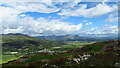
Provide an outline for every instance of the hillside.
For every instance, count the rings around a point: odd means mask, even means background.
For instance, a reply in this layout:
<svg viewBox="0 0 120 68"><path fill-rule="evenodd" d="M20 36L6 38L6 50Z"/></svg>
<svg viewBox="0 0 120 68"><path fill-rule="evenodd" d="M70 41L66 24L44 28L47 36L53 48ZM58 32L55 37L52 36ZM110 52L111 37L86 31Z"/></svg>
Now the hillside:
<svg viewBox="0 0 120 68"><path fill-rule="evenodd" d="M108 53L114 52L112 53L120 52L120 45L119 44L120 40L111 40L109 41L97 42L93 44L89 45L86 45L80 49L71 50L71 52L75 53L73 52L77 53L75 52L81 52L91 53L95 53L99 52L97 53L102 52L110 52Z"/></svg>
<svg viewBox="0 0 120 68"><path fill-rule="evenodd" d="M118 68L120 67L120 45L119 44L120 40L110 40L112 41L97 42L93 44L84 46L85 47L75 49L68 51L68 53L75 54L78 56L83 54L87 54L91 55L86 61L82 62L81 62L78 64L84 67L85 66L96 67L94 68L99 67L97 68L101 67L99 68L103 67Z"/></svg>
<svg viewBox="0 0 120 68"><path fill-rule="evenodd" d="M118 38L119 37L111 37L113 36L107 37L94 37L86 36L72 35L66 35L56 36L52 35L54 36L36 36L39 38L47 39L48 40L52 40L65 41L103 41L114 40Z"/></svg>
<svg viewBox="0 0 120 68"><path fill-rule="evenodd" d="M16 67L16 66L20 68L22 67L29 68L31 67L36 68L40 68L38 67L43 68L68 68L70 67L75 68L73 67L77 68L81 68L79 67L86 68L90 67L95 68L102 68L106 67L109 68L107 67L114 68L119 68L120 64L120 47L118 43L120 40L110 40L112 41L97 42L89 45L85 45L81 48L76 48L63 53L39 53L35 55L30 55L24 56L17 60L11 61L5 64L3 64L3 68L10 67L14 67L12 66Z"/></svg>
<svg viewBox="0 0 120 68"><path fill-rule="evenodd" d="M41 67L42 68L62 68L77 67L75 68L84 67L82 68L91 67L100 67L98 68L105 67L109 67L109 66L113 68L118 68L120 65L120 47L118 43L120 40L103 41L95 42L71 41L64 41L66 42L60 41L54 41L37 38L22 34L8 34L6 35L2 35L2 39L3 39L1 43L3 44L2 49L3 47L3 54L2 58L3 58L2 62L0 62L3 66L3 68L13 67L14 66L15 68L18 67L31 68L29 67L37 68ZM41 52L43 51L47 51L48 49L48 52ZM70 37L72 36L67 36Z"/></svg>
<svg viewBox="0 0 120 68"><path fill-rule="evenodd" d="M20 34L5 34L7 35L2 35L2 42L1 42L3 46L3 52L12 52L16 51L23 52L34 52L42 49L49 48L55 46L60 46L64 44L63 42L57 41L53 41L37 38L26 35Z"/></svg>

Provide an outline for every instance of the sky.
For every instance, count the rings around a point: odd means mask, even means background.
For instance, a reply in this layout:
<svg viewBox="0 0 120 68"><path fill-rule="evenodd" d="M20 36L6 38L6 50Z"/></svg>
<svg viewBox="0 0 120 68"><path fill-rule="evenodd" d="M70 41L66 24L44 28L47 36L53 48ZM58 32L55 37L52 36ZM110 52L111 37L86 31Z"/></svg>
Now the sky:
<svg viewBox="0 0 120 68"><path fill-rule="evenodd" d="M69 34L74 35L79 35L83 36L90 35L97 35L104 36L113 35L117 35L118 33L118 3L116 2L80 2L83 0L75 0L72 2L54 2L51 0L47 1L49 2L0 2L0 24L2 24L0 31L1 34L16 33L20 33L29 35L34 36L46 36L57 35L55 36L61 35L65 35Z"/></svg>

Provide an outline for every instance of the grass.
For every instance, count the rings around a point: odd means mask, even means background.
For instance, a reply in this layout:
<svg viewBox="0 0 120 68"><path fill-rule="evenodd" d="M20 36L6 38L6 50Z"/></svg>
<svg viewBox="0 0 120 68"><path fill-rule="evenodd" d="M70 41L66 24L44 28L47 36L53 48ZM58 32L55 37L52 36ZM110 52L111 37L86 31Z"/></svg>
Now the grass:
<svg viewBox="0 0 120 68"><path fill-rule="evenodd" d="M89 45L95 43L93 42L88 42L76 41L69 41L68 40L67 45Z"/></svg>
<svg viewBox="0 0 120 68"><path fill-rule="evenodd" d="M66 45L59 46L50 48L47 50L51 50L59 52L65 52L69 50L77 48L81 48L85 45L89 45L95 43L93 42L88 42L76 41L68 41L67 40Z"/></svg>
<svg viewBox="0 0 120 68"><path fill-rule="evenodd" d="M21 52L27 51L30 52L36 51L40 49L46 48L50 48L56 46L60 46L64 44L63 42L57 41L47 40L34 37L27 36L21 35L3 35L2 38L3 41L1 42L3 46L2 50L4 51L2 52L12 52L17 51L19 50L17 49L21 49L19 51Z"/></svg>
<svg viewBox="0 0 120 68"><path fill-rule="evenodd" d="M7 63L10 61L18 59L23 56L10 55L3 55L0 59L2 59L2 61L0 61L0 64Z"/></svg>
<svg viewBox="0 0 120 68"><path fill-rule="evenodd" d="M54 59L52 60L64 57L71 56L71 54L64 54L54 55L50 55L44 54L46 55L35 55L28 58L29 59L24 62L20 63L7 64L9 65L6 66L23 66L30 63L37 61L46 59L50 60Z"/></svg>
<svg viewBox="0 0 120 68"><path fill-rule="evenodd" d="M96 45L94 46L90 46L91 49L92 47L91 52L99 52L101 49L102 51L103 45Z"/></svg>
<svg viewBox="0 0 120 68"><path fill-rule="evenodd" d="M101 51L104 47L104 45L109 44L111 43L109 42L98 42L100 43L93 44L86 47L88 49L83 52L85 52L96 53Z"/></svg>
<svg viewBox="0 0 120 68"><path fill-rule="evenodd" d="M61 57L70 56L72 55L70 54L62 54L58 55L52 55L54 56L48 55L42 55L34 56L28 59L30 60L27 61L32 61L44 59L56 59Z"/></svg>

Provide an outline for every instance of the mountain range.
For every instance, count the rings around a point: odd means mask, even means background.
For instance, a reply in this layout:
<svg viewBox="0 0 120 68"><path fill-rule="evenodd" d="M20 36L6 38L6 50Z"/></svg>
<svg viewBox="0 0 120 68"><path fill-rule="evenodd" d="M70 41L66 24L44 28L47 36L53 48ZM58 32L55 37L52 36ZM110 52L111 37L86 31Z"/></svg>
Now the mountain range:
<svg viewBox="0 0 120 68"><path fill-rule="evenodd" d="M119 38L117 36L113 36L101 37L94 37L86 36L72 35L64 35L58 36L52 35L54 36L36 36L37 38L41 38L49 40L53 40L64 41L104 41L113 40L117 40Z"/></svg>

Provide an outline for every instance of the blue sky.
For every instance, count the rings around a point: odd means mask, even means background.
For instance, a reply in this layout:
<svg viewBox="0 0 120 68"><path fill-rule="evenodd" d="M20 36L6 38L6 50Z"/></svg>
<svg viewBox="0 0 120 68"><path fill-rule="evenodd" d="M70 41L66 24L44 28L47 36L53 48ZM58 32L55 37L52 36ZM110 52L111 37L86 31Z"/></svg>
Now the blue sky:
<svg viewBox="0 0 120 68"><path fill-rule="evenodd" d="M31 12L21 13L27 15L28 15L34 18L35 19L37 19L41 17L51 20L58 19L60 19L65 22L70 22L76 25L80 23L81 23L81 21L84 25L86 22L82 22L84 20L87 20L92 22L95 24L93 26L103 25L108 24L113 25L117 25L117 24L116 20L114 23L114 21L109 23L110 22L106 22L104 21L108 16L110 14L106 14L99 17L94 18L90 18L75 16L68 16L70 17L66 16L65 15L65 19L61 19L62 17L63 17L63 16L56 14L60 12L60 11L56 12L50 13L45 13ZM81 2L78 4L88 4L87 9L94 7L97 7L95 6L102 3L100 2ZM116 2L108 2L106 4L111 5L115 5L118 3ZM59 7L58 4L57 7Z"/></svg>
<svg viewBox="0 0 120 68"><path fill-rule="evenodd" d="M34 2L28 3L30 2L20 3L22 2L8 3L2 2L4 3L0 3L0 10L2 10L1 13L3 20L3 22L2 22L4 26L2 29L3 32L1 32L5 34L10 33L22 33L30 35L63 35L70 34L77 35L75 34L81 35L86 34L84 35L91 34L100 34L105 35L110 34L112 35L117 34L118 28L118 21L117 23L118 15L118 9L117 2L81 2L78 1L74 2L37 2L39 3ZM3 16L2 14L4 13L5 15Z"/></svg>

